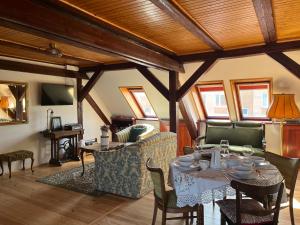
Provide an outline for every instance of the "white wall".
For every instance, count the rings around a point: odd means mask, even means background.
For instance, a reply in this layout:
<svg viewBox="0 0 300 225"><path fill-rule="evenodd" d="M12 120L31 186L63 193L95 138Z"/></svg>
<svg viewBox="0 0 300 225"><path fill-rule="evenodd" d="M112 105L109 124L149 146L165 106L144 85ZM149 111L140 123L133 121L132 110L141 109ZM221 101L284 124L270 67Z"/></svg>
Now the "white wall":
<svg viewBox="0 0 300 225"><path fill-rule="evenodd" d="M68 123L77 123L77 109L76 100L75 98L72 106L40 106L40 83L58 83L72 85L76 85L75 79L41 75L19 72L0 70L0 80L15 81L24 82L28 83L28 99L29 105L28 109L29 121L27 124L13 125L0 126L0 135L1 139L0 144L0 154L6 152L17 150L26 149L34 152L35 162L35 166L49 161L50 157L50 141L42 136L41 131L46 129L46 110L51 107L54 111L54 116L61 116L63 124ZM85 133L84 138L93 138L97 137L99 140L100 132L100 127L103 123L98 116L86 101L83 101L84 123ZM101 102L95 93L92 92L91 94L102 109ZM21 163L14 162L13 165L13 170L20 168ZM28 168L30 164L28 159L25 166ZM105 111L109 118L110 114L105 109ZM7 167L5 163L4 167L7 173ZM76 89L75 91L75 97L76 95Z"/></svg>

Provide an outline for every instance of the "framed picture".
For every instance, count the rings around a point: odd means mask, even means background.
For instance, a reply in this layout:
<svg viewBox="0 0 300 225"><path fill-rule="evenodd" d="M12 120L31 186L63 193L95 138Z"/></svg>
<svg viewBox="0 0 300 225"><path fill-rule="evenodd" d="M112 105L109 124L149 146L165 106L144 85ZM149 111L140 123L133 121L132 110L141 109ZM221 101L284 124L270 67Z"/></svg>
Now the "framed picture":
<svg viewBox="0 0 300 225"><path fill-rule="evenodd" d="M52 117L51 120L51 130L54 131L58 130L62 130L62 128L61 117Z"/></svg>

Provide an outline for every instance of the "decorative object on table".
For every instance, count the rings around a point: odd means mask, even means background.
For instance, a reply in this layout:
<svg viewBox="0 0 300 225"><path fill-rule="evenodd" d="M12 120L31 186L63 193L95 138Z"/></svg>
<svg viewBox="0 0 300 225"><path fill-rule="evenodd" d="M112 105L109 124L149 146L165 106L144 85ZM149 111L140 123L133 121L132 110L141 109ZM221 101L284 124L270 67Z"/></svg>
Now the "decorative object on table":
<svg viewBox="0 0 300 225"><path fill-rule="evenodd" d="M61 117L52 117L51 120L51 124L50 128L51 126L51 131L55 131L62 130L62 126Z"/></svg>
<svg viewBox="0 0 300 225"><path fill-rule="evenodd" d="M64 130L81 130L82 129L82 125L78 123L68 123L70 124L65 124L64 126Z"/></svg>
<svg viewBox="0 0 300 225"><path fill-rule="evenodd" d="M278 225L278 220L281 200L283 193L284 185L282 181L274 185L267 186L262 188L255 185L251 185L240 182L235 180L231 182L231 187L236 190L236 199L228 199L217 201L218 206L220 207L221 217L221 224L226 224L226 223L234 225L248 224L263 225L267 224L272 225ZM267 199L271 196L277 194L275 207L271 210L269 209L265 209L257 200L253 199L243 199L242 193L247 195L248 194L259 194L262 199Z"/></svg>
<svg viewBox="0 0 300 225"><path fill-rule="evenodd" d="M276 154L267 151L265 156L267 160L278 168L282 175L285 180L285 185L288 190L289 188L288 199L289 203L289 207L291 222L292 225L295 225L294 213L293 202L295 188L297 180L298 172L300 168L300 159L283 157Z"/></svg>
<svg viewBox="0 0 300 225"><path fill-rule="evenodd" d="M47 114L47 119L46 123L47 121L47 127L46 125L48 133L51 129L51 123L54 112L50 107L49 110L48 108L46 112ZM49 111L50 113L50 118L49 115Z"/></svg>
<svg viewBox="0 0 300 225"><path fill-rule="evenodd" d="M264 154L266 144L264 136L265 136L265 126L263 123L255 122L246 122L242 121L236 122L228 122L210 121L206 121L206 127L205 136L201 136L197 138L198 141L202 148L206 148L219 146L222 139L228 140L230 144L229 149L230 152L241 154L244 149L242 146L245 145L252 145L253 147L254 154L258 156L263 156Z"/></svg>
<svg viewBox="0 0 300 225"><path fill-rule="evenodd" d="M273 94L273 100L267 112L267 116L272 119L276 119L280 121L280 129L281 147L280 145L281 154L282 156L282 152L283 146L282 147L283 134L283 123L284 123L286 119L295 119L300 118L300 112L295 102L294 94Z"/></svg>
<svg viewBox="0 0 300 225"><path fill-rule="evenodd" d="M16 151L8 153L0 154L0 164L2 171L2 172L0 175L0 176L3 175L4 170L3 169L3 162L7 162L8 163L9 173L9 178L11 178L11 163L14 161L22 160L23 162L23 170L25 170L25 159L30 158L31 160L31 169L32 173L34 172L33 169L34 158L33 157L33 153L32 151L24 150L18 150L20 151Z"/></svg>
<svg viewBox="0 0 300 225"><path fill-rule="evenodd" d="M109 127L110 126L105 125L101 126L101 133L100 142L102 146L108 146L109 144L109 137L108 133L109 131Z"/></svg>
<svg viewBox="0 0 300 225"><path fill-rule="evenodd" d="M175 190L166 190L165 185L164 174L161 168L152 166L152 160L149 158L146 163L146 168L150 171L153 184L154 184L154 195L155 199L154 212L153 217L152 224L155 224L156 220L157 213L157 209L162 210L163 218L161 223L166 224L166 220L177 219L186 219L186 224L190 224L189 220L193 221L194 218L198 219L196 225L204 225L204 213L202 204L197 204L193 206L178 207L176 203L176 199L177 199ZM167 218L166 213L183 213L183 217ZM196 211L197 216L192 215Z"/></svg>
<svg viewBox="0 0 300 225"><path fill-rule="evenodd" d="M220 151L216 149L216 150L212 152L211 158L210 167L214 169L217 169L221 167L221 155Z"/></svg>
<svg viewBox="0 0 300 225"><path fill-rule="evenodd" d="M94 177L95 175L95 163L91 163L86 165L86 174L83 176L81 176L82 171L82 167L78 167L67 170L62 171L49 176L44 177L37 179L37 181L46 184L51 185L78 192L95 196L100 196L104 194L104 193L96 190L96 185Z"/></svg>

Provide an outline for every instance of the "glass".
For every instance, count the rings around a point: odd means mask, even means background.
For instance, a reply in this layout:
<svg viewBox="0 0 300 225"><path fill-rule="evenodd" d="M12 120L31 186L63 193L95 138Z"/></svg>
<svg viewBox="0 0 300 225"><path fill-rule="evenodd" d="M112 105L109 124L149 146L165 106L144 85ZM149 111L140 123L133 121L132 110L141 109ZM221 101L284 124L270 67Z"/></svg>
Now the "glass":
<svg viewBox="0 0 300 225"><path fill-rule="evenodd" d="M229 153L229 141L227 140L221 140L220 142L220 146L222 150L224 155L230 154Z"/></svg>
<svg viewBox="0 0 300 225"><path fill-rule="evenodd" d="M205 108L206 113L208 117L225 117L225 118L229 117L229 113L228 111L226 99L224 89L222 84L216 84L212 85L199 85L198 88L202 101L203 104Z"/></svg>
<svg viewBox="0 0 300 225"><path fill-rule="evenodd" d="M267 110L269 106L269 84L267 83L255 83L251 84L238 84L239 95L240 99L242 114L243 118L266 118L266 116Z"/></svg>
<svg viewBox="0 0 300 225"><path fill-rule="evenodd" d="M146 117L156 117L156 115L145 93L146 92L133 90L132 93L134 96L141 109Z"/></svg>
<svg viewBox="0 0 300 225"><path fill-rule="evenodd" d="M253 153L253 149L251 145L244 145L243 148L244 146L243 155L246 157L251 157L252 156L254 152Z"/></svg>

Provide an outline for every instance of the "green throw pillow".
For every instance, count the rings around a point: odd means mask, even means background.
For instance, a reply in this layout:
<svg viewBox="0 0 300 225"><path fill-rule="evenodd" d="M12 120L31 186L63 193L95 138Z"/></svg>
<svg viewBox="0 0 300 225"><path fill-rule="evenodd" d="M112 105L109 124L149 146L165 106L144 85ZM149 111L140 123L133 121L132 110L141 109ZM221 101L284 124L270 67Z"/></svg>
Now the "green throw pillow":
<svg viewBox="0 0 300 225"><path fill-rule="evenodd" d="M135 126L137 127L132 127L130 131L128 142L136 142L139 135L140 135L146 131L147 129L146 127L142 126Z"/></svg>

